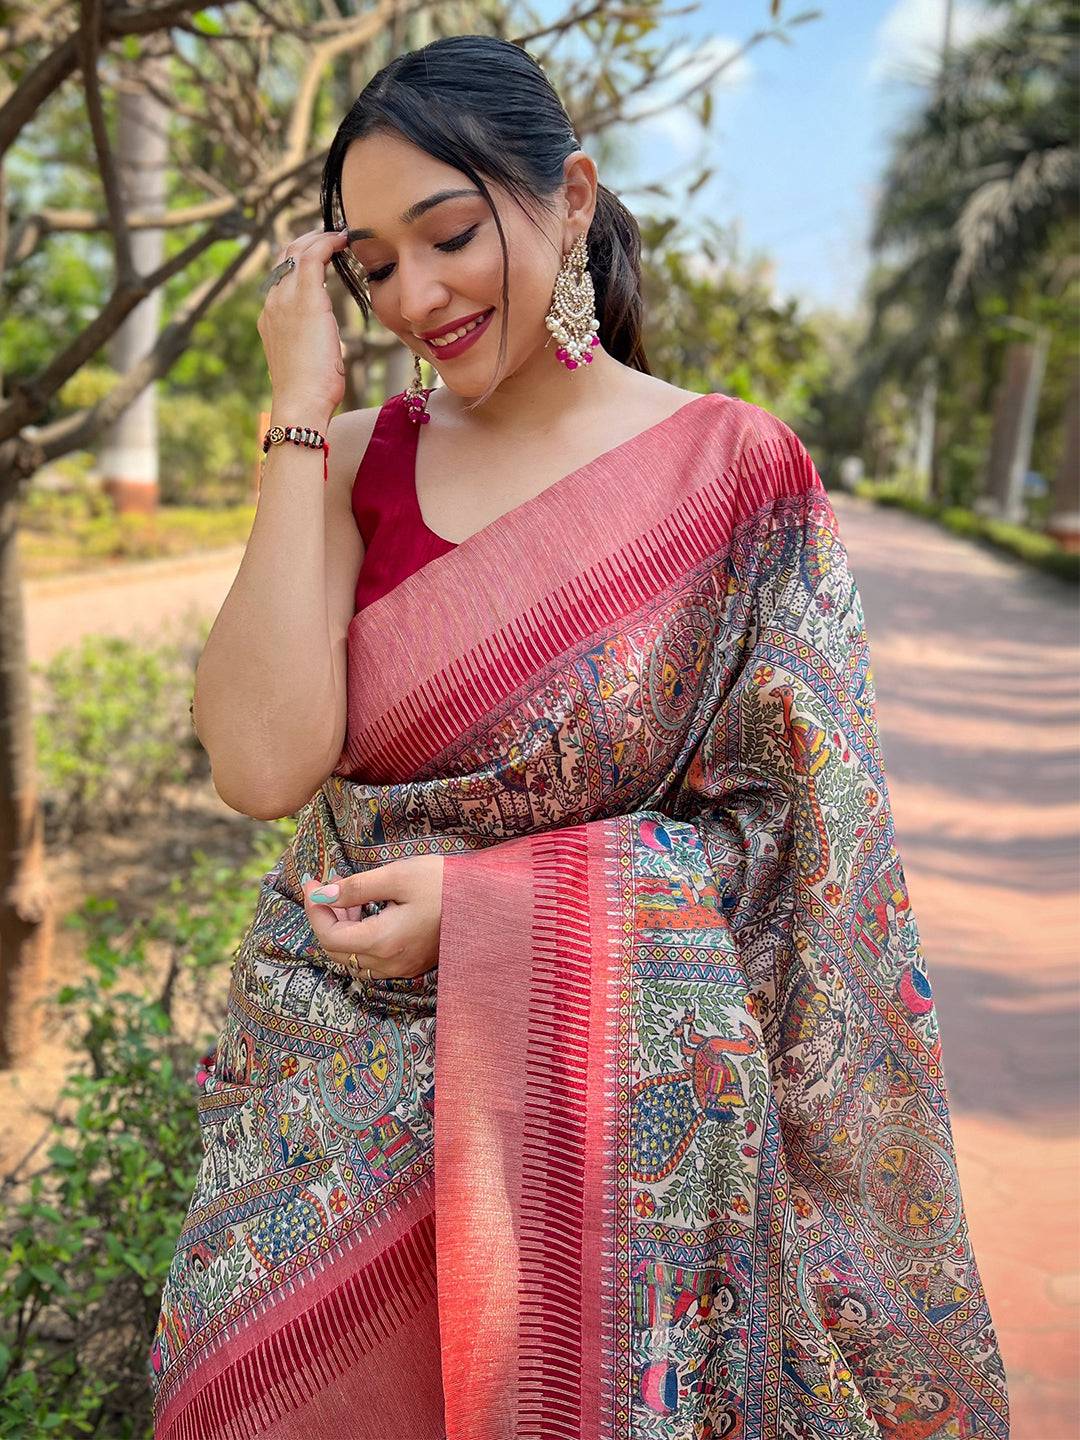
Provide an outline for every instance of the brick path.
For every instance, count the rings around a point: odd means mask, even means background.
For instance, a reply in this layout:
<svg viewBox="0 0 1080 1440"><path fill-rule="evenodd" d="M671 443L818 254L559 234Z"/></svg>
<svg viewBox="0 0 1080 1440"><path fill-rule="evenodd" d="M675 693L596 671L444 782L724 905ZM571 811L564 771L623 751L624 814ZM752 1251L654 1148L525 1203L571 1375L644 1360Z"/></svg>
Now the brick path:
<svg viewBox="0 0 1080 1440"><path fill-rule="evenodd" d="M900 850L937 1005L961 1180L975 1251L1001 1341L1010 1385L1013 1440L1074 1440L1080 1430L1080 1179L1077 988L1080 941L1080 815L1078 622L1075 591L996 554L950 537L926 522L834 491L832 497L865 607L877 688L883 749ZM37 661L87 631L153 635L189 612L214 617L235 575L242 548L186 560L172 560L28 587L30 652Z"/></svg>

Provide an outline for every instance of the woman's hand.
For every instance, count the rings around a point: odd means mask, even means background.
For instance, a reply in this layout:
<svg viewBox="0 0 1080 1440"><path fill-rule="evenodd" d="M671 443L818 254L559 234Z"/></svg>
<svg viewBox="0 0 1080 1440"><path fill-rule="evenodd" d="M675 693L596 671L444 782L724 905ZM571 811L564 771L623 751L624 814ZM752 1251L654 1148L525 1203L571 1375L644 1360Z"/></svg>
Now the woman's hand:
<svg viewBox="0 0 1080 1440"><path fill-rule="evenodd" d="M393 861L369 870L341 877L326 885L312 878L303 882L305 911L317 941L335 964L360 980L366 980L369 966L372 979L414 977L434 968L438 961L441 915L443 856L423 855ZM389 901L380 912L363 918L360 907L374 901ZM338 890L328 903L312 899L314 892L332 890L336 883Z"/></svg>
<svg viewBox="0 0 1080 1440"><path fill-rule="evenodd" d="M269 288L257 325L267 358L275 409L290 410L296 418L292 423L325 423L342 400L345 390L345 372L341 340L331 301L323 280L332 256L346 248L347 231L329 232L313 230L288 243L277 263L292 255L297 266Z"/></svg>

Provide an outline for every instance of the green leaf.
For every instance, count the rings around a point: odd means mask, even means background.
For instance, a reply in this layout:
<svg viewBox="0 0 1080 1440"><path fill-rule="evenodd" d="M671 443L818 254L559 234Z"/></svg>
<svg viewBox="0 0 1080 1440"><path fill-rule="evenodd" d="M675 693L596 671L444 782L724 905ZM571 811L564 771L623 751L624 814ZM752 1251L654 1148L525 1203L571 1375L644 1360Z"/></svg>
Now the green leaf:
<svg viewBox="0 0 1080 1440"><path fill-rule="evenodd" d="M70 1293L70 1288L62 1277L53 1266L42 1263L38 1263L30 1265L30 1272L39 1284L59 1294L65 1294Z"/></svg>

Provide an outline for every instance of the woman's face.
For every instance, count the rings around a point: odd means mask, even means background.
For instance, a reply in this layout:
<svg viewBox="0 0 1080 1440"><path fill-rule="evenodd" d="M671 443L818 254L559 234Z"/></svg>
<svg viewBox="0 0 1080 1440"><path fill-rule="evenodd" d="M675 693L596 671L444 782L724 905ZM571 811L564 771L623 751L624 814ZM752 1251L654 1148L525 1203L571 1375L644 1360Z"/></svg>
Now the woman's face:
<svg viewBox="0 0 1080 1440"><path fill-rule="evenodd" d="M496 224L488 205L467 176L394 134L374 134L350 144L343 163L341 187L345 220L350 228L373 232L351 240L351 252L365 271L374 314L383 325L437 369L444 383L462 397L479 395L492 383L503 317L502 290L503 257ZM504 375L513 374L550 339L544 322L567 241L563 240L568 205L587 203L589 219L595 202L588 178L592 162L582 155L556 213L537 211L535 225L510 195L485 177L504 230L508 251L507 284L511 302ZM442 356L438 345L422 338L426 333L491 311L481 335L459 355ZM469 192L446 197L409 219L407 211L446 191Z"/></svg>

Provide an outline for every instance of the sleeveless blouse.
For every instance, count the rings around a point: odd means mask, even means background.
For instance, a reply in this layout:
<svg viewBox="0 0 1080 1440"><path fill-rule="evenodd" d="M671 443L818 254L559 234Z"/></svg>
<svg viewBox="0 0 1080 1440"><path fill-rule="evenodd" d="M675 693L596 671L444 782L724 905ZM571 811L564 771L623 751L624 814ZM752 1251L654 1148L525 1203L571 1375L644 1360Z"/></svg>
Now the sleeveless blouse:
<svg viewBox="0 0 1080 1440"><path fill-rule="evenodd" d="M402 391L382 403L372 434L352 485L352 510L366 549L355 589L355 608L357 612L393 589L396 585L437 556L456 548L456 544L432 532L422 519L415 486L415 461L420 426L409 418Z"/></svg>

